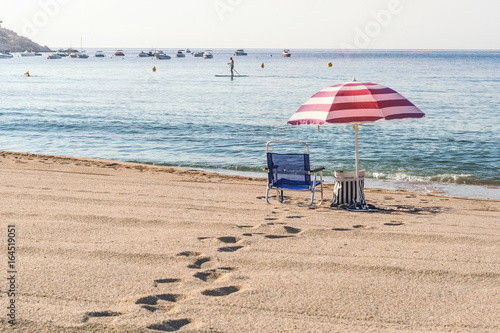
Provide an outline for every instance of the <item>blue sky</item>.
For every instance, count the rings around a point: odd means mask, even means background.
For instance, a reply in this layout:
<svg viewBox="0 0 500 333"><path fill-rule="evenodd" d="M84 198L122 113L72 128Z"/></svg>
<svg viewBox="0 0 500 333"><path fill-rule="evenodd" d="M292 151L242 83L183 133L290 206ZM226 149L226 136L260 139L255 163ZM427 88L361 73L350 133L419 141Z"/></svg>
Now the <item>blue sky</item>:
<svg viewBox="0 0 500 333"><path fill-rule="evenodd" d="M129 48L133 47L184 48L310 48L333 49L345 48L364 49L500 49L500 1L492 0L254 0L72 0L2 0L0 4L0 19L5 27L31 38L38 43L52 47L79 46L81 37L85 47Z"/></svg>

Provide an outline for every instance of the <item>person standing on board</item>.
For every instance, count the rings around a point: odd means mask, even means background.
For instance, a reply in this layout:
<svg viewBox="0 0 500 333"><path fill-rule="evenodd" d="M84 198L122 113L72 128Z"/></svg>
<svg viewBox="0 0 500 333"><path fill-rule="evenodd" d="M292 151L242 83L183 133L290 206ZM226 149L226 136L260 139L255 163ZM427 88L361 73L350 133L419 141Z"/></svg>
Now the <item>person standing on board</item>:
<svg viewBox="0 0 500 333"><path fill-rule="evenodd" d="M234 66L234 61L232 57L230 57L230 62L227 64L230 65L231 76L235 75L234 74L233 72Z"/></svg>

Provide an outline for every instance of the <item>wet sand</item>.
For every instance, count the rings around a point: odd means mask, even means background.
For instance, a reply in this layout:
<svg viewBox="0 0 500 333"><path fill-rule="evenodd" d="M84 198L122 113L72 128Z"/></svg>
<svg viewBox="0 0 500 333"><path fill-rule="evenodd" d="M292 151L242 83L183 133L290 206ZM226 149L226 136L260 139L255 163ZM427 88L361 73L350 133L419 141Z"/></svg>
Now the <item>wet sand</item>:
<svg viewBox="0 0 500 333"><path fill-rule="evenodd" d="M2 283L0 331L40 332L348 332L500 332L500 201L475 199L375 189L365 190L367 201L381 210L375 213L359 213L328 207L334 185L327 185L325 192L326 202L319 209L280 204L274 196L269 204L265 203L265 180L129 163L42 155L0 152L1 242L4 252L7 245L7 225L15 225L16 255L16 326L7 323L8 283ZM8 259L4 256L4 277Z"/></svg>

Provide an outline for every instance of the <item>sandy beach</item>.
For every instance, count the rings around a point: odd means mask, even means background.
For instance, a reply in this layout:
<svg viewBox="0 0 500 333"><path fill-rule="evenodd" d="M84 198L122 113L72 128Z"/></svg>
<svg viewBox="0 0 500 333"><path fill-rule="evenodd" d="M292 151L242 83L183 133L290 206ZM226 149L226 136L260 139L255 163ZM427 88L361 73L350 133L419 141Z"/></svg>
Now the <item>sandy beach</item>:
<svg viewBox="0 0 500 333"><path fill-rule="evenodd" d="M3 251L7 251L8 225L15 228L15 297L8 297L7 254L4 253L0 324L1 332L157 332L168 331L191 332L500 332L500 201L372 189L365 189L367 201L381 210L375 213L358 213L329 207L334 185L328 184L325 190L326 203L317 208L281 204L273 197L270 205L265 202L265 179L232 176L121 162L5 152L0 152L1 242ZM9 324L8 307L13 298L15 302L15 325Z"/></svg>

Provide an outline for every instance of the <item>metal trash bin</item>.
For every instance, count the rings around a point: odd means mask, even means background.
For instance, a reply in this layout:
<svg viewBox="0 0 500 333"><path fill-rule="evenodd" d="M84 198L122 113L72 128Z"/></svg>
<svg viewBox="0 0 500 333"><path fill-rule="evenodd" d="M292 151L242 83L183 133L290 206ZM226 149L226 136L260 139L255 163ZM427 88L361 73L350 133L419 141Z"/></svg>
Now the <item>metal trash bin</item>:
<svg viewBox="0 0 500 333"><path fill-rule="evenodd" d="M335 171L334 173L335 181L332 205L351 204L355 202L365 202L364 191L364 182L365 170L361 170L358 175L359 187L359 199L357 196L355 174L357 173L353 172Z"/></svg>

